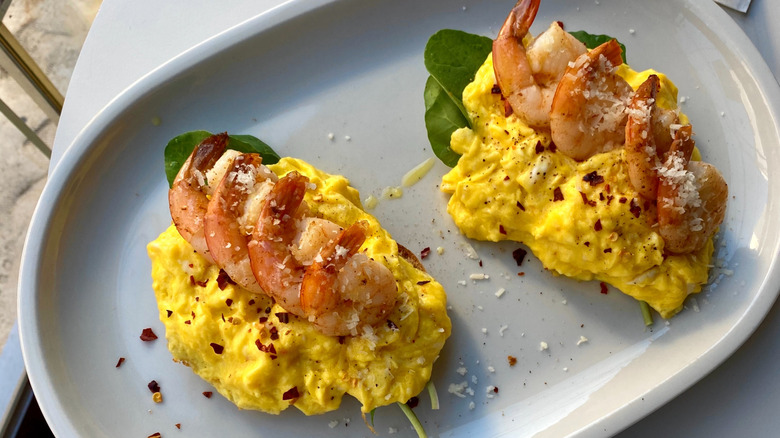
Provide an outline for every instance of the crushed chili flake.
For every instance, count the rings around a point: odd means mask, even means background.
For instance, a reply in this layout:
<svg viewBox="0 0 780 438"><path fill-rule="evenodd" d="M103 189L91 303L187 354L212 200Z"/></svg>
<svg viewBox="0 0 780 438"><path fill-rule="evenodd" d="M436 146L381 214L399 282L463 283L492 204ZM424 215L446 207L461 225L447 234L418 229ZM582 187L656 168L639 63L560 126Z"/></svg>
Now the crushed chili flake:
<svg viewBox="0 0 780 438"><path fill-rule="evenodd" d="M619 200L620 203L622 204L627 202L627 198L625 197L620 197Z"/></svg>
<svg viewBox="0 0 780 438"><path fill-rule="evenodd" d="M597 171L593 171L583 176L583 181L590 183L593 187L604 182L604 177L600 175L598 175Z"/></svg>
<svg viewBox="0 0 780 438"><path fill-rule="evenodd" d="M504 101L504 114L506 118L510 117L513 113L513 109L511 106L508 101Z"/></svg>
<svg viewBox="0 0 780 438"><path fill-rule="evenodd" d="M225 302L228 307L230 307L232 305L233 301L232 299L228 298Z"/></svg>
<svg viewBox="0 0 780 438"><path fill-rule="evenodd" d="M548 150L553 153L554 153L557 151L557 147L554 142L551 141L548 147Z"/></svg>
<svg viewBox="0 0 780 438"><path fill-rule="evenodd" d="M162 436L160 432L156 432L151 435L148 436L148 438L161 438Z"/></svg>
<svg viewBox="0 0 780 438"><path fill-rule="evenodd" d="M506 181L510 180L510 178L507 174L507 176L505 176L504 181Z"/></svg>
<svg viewBox="0 0 780 438"><path fill-rule="evenodd" d="M222 345L215 343L210 343L210 345L215 353L218 354L222 354L224 348Z"/></svg>
<svg viewBox="0 0 780 438"><path fill-rule="evenodd" d="M125 360L125 358L124 357L120 357L118 360L117 365L116 363L116 368L118 368L122 365Z"/></svg>
<svg viewBox="0 0 780 438"><path fill-rule="evenodd" d="M413 409L414 408L417 406L419 402L419 398L415 396L411 398L406 402L406 405Z"/></svg>
<svg viewBox="0 0 780 438"><path fill-rule="evenodd" d="M537 143L535 147L535 153L538 154L542 153L544 151L544 147L541 141L537 141Z"/></svg>
<svg viewBox="0 0 780 438"><path fill-rule="evenodd" d="M424 259L428 257L431 251L430 247L427 247L423 249L420 254L421 258Z"/></svg>
<svg viewBox="0 0 780 438"><path fill-rule="evenodd" d="M597 220L594 225L594 230L597 231L601 231L602 229L602 225L599 218Z"/></svg>
<svg viewBox="0 0 780 438"><path fill-rule="evenodd" d="M504 235L508 234L503 226L504 225L499 224L499 233Z"/></svg>
<svg viewBox="0 0 780 438"><path fill-rule="evenodd" d="M173 312L170 310L166 310L167 316L169 318L170 318Z"/></svg>
<svg viewBox="0 0 780 438"><path fill-rule="evenodd" d="M217 278L217 283L220 290L224 290L227 286L229 284L234 285L236 284L229 276L224 270L220 269L220 271Z"/></svg>
<svg viewBox="0 0 780 438"><path fill-rule="evenodd" d="M607 248L602 252L607 253L612 253L612 248Z"/></svg>
<svg viewBox="0 0 780 438"><path fill-rule="evenodd" d="M250 299L248 303L248 305L252 306L253 305L255 304L255 300L254 299Z"/></svg>
<svg viewBox="0 0 780 438"><path fill-rule="evenodd" d="M197 285L201 287L205 287L207 285L208 279L201 281L200 282L195 280L194 276L190 275L190 282L192 286L193 286ZM196 302L198 298L199 297L196 297Z"/></svg>
<svg viewBox="0 0 780 438"><path fill-rule="evenodd" d="M430 283L430 280L425 280L423 281L419 281L415 284L420 285L424 285Z"/></svg>
<svg viewBox="0 0 780 438"><path fill-rule="evenodd" d="M151 392L154 393L160 392L160 387L157 381L155 380L153 380L147 384L148 387Z"/></svg>
<svg viewBox="0 0 780 438"><path fill-rule="evenodd" d="M270 314L271 310L271 307L266 307L264 311L266 314Z"/></svg>
<svg viewBox="0 0 780 438"><path fill-rule="evenodd" d="M590 243L591 242L588 241L584 242L584 245L587 247L591 246L590 245Z"/></svg>
<svg viewBox="0 0 780 438"><path fill-rule="evenodd" d="M199 296L196 296L195 299L196 302L199 302Z"/></svg>
<svg viewBox="0 0 780 438"><path fill-rule="evenodd" d="M600 282L601 295L602 294L608 294L608 288L606 283L604 282Z"/></svg>
<svg viewBox="0 0 780 438"><path fill-rule="evenodd" d="M493 392L496 393L500 392L499 391L499 388L496 386L493 387Z"/></svg>
<svg viewBox="0 0 780 438"><path fill-rule="evenodd" d="M523 272L518 272L517 276L518 275L519 276L523 276L526 274Z"/></svg>
<svg viewBox="0 0 780 438"><path fill-rule="evenodd" d="M510 366L511 367L517 364L517 358L513 356L509 355L507 357L508 362Z"/></svg>
<svg viewBox="0 0 780 438"><path fill-rule="evenodd" d="M585 205L594 206L596 206L596 202L588 199L586 194L584 192L580 192L582 198Z"/></svg>
<svg viewBox="0 0 780 438"><path fill-rule="evenodd" d="M297 387L294 387L284 393L282 397L282 400L293 400L298 398L299 397L299 393Z"/></svg>
<svg viewBox="0 0 780 438"><path fill-rule="evenodd" d="M387 324L388 328L389 328L393 330L398 330L398 326L392 321L391 320L387 320Z"/></svg>
<svg viewBox="0 0 780 438"><path fill-rule="evenodd" d="M260 317L259 319L259 323L263 324L263 323L267 322L268 318L266 317Z"/></svg>
<svg viewBox="0 0 780 438"><path fill-rule="evenodd" d="M553 194L554 196L553 201L555 202L564 200L564 196L563 195L560 187L556 187L554 190Z"/></svg>
<svg viewBox="0 0 780 438"><path fill-rule="evenodd" d="M210 391L205 391L201 394L207 398L211 398L211 397L213 393Z"/></svg>
<svg viewBox="0 0 780 438"><path fill-rule="evenodd" d="M181 429L181 423L176 423L175 426L177 429Z"/></svg>
<svg viewBox="0 0 780 438"><path fill-rule="evenodd" d="M517 265L517 266L521 266L527 253L527 251L526 250L522 248L518 248L512 252L512 255Z"/></svg>
<svg viewBox="0 0 780 438"><path fill-rule="evenodd" d="M191 325L191 320L186 320L184 323L184 324Z"/></svg>
<svg viewBox="0 0 780 438"><path fill-rule="evenodd" d="M288 323L289 321L289 313L285 312L277 312L279 313L275 313L275 314L278 319L280 323Z"/></svg>
<svg viewBox="0 0 780 438"><path fill-rule="evenodd" d="M632 199L630 204L630 208L629 210L632 214L634 217L639 218L639 217L641 213L641 208L636 201L636 199Z"/></svg>
<svg viewBox="0 0 780 438"><path fill-rule="evenodd" d="M151 328L144 328L142 332L140 339L143 341L152 341L157 339L157 335L153 332Z"/></svg>
<svg viewBox="0 0 780 438"><path fill-rule="evenodd" d="M259 351L267 353L276 354L277 354L277 352L274 347L273 343L269 343L267 346L262 344L260 340L258 338L255 342L255 343Z"/></svg>
<svg viewBox="0 0 780 438"><path fill-rule="evenodd" d="M494 84L491 89L491 93L494 94L501 94L501 90L499 85L498 84Z"/></svg>
<svg viewBox="0 0 780 438"><path fill-rule="evenodd" d="M270 336L271 340L278 340L279 338L278 330L276 327L272 327L270 330Z"/></svg>
<svg viewBox="0 0 780 438"><path fill-rule="evenodd" d="M517 200L516 205L519 209L520 208L521 211L525 211L525 209L523 205L518 201Z"/></svg>

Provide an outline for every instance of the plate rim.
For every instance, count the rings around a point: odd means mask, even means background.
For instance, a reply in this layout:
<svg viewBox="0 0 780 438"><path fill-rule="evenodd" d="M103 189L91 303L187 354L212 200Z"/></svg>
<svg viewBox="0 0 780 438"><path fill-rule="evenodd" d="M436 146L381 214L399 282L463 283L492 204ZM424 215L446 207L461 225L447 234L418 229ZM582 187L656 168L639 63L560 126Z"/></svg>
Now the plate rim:
<svg viewBox="0 0 780 438"><path fill-rule="evenodd" d="M39 369L34 360L40 351L35 342L39 337L37 316L34 312L42 248L49 238L53 208L62 200L65 185L82 165L94 148L95 141L105 130L128 107L152 93L169 79L226 49L296 17L325 6L345 0L287 0L279 5L237 24L194 46L162 64L134 82L112 99L85 125L66 150L52 171L34 212L25 240L20 268L17 307L20 340L26 368L34 371L28 374L33 391L42 394L57 390L43 366ZM574 433L581 434L595 433L595 427L607 427L615 433L640 420L692 386L719 366L748 340L764 319L780 293L780 270L779 266L780 250L776 250L764 279L758 288L758 293L728 333L711 346L704 355L652 389L661 394L645 405L630 404L612 412ZM723 30L720 39L732 53L745 63L745 69L754 75L755 83L767 102L771 119L780 121L780 86L763 58L748 37L726 13L713 3L698 4L691 0L680 0L681 5L686 6L697 16L718 26ZM42 413L52 428L65 435L76 434L77 430L61 410L57 411L44 400L41 404ZM777 122L774 128L780 138Z"/></svg>

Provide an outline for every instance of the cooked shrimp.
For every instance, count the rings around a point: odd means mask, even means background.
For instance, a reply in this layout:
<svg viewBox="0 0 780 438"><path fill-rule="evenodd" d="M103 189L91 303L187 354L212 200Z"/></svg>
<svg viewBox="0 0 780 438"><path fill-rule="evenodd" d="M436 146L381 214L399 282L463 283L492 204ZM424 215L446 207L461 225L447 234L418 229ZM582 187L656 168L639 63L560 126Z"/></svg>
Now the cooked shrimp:
<svg viewBox="0 0 780 438"><path fill-rule="evenodd" d="M658 192L658 174L657 170L660 166L662 157L668 152L672 143L671 125L677 122L677 113L669 110L663 110L656 105L656 96L660 88L660 81L657 75L650 75L646 81L641 84L632 96L628 110L628 117L625 128L625 158L628 165L629 178L633 187L646 199L655 200ZM690 138L690 125L685 131Z"/></svg>
<svg viewBox="0 0 780 438"><path fill-rule="evenodd" d="M533 127L544 128L550 125L550 111L556 88L568 64L587 51L585 45L562 29L558 22L554 22L526 48L523 44L523 39L527 34L539 8L540 0L519 0L509 14L493 43L493 60L496 79L503 95L515 113Z"/></svg>
<svg viewBox="0 0 780 438"><path fill-rule="evenodd" d="M365 325L373 325L383 320L394 306L397 298L397 290L395 280L389 269L361 253L357 252L366 238L367 224L361 221L354 224L342 232L334 243L322 249L319 260L315 261L304 273L300 291L301 306L311 322L322 332L329 335L354 335L358 333L358 327Z"/></svg>
<svg viewBox="0 0 780 438"><path fill-rule="evenodd" d="M615 67L622 64L621 49L616 40L611 40L580 56L576 60L566 71L559 83L553 99L550 115L550 125L552 138L559 151L577 160L584 160L595 154L610 150L623 144L625 137L626 109L632 90L629 84L621 77L614 72Z"/></svg>
<svg viewBox="0 0 780 438"><path fill-rule="evenodd" d="M299 295L300 286L305 268L301 262L292 255L290 248L299 231L299 222L302 218L302 213L308 208L303 200L309 179L294 170L278 180L265 198L262 209L248 246L251 267L257 281L266 294L276 300L286 310L300 317L307 317L302 310Z"/></svg>
<svg viewBox="0 0 780 438"><path fill-rule="evenodd" d="M277 179L275 174L262 164L262 158L257 154L240 154L235 157L212 195L205 217L205 238L211 255L218 266L225 271L232 280L252 293L263 294L263 290L257 282L251 267L247 246L252 227L247 226L247 221L242 220L248 212L248 200L252 194L263 191ZM257 221L249 219L249 224Z"/></svg>
<svg viewBox="0 0 780 438"><path fill-rule="evenodd" d="M701 249L715 232L724 219L728 193L728 187L720 172L713 166L707 163L689 160L694 144L689 129L679 129L663 167L659 169L660 181L657 206L659 231L665 242L665 249L672 253L689 253Z"/></svg>
<svg viewBox="0 0 780 438"><path fill-rule="evenodd" d="M205 238L204 229L204 220L209 202L206 191L207 183L205 173L214 166L225 150L228 142L227 132L211 136L205 139L196 147L180 169L169 192L169 206L173 222L182 237L191 244L194 250L213 263Z"/></svg>

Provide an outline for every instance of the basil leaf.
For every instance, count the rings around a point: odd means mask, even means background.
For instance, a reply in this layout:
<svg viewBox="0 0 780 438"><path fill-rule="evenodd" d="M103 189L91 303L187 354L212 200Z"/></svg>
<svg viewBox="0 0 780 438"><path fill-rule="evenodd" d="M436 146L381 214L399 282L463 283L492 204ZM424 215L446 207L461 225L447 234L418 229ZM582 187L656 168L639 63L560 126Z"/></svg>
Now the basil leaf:
<svg viewBox="0 0 780 438"><path fill-rule="evenodd" d="M584 31L573 31L569 33L584 44L589 49L593 49L604 43L614 39L613 37L606 35L602 35L590 34ZM619 47L620 45L622 51L621 56L624 63L627 63L626 58L626 48L623 44L618 41Z"/></svg>
<svg viewBox="0 0 780 438"><path fill-rule="evenodd" d="M431 75L427 80L424 93L425 107L425 121L429 140L437 157L450 167L456 166L459 155L449 148L451 134L458 128L470 126L469 118L461 99L463 90L474 78L477 71L492 49L492 39L456 30L444 29L431 36L424 50L424 61L426 68Z"/></svg>
<svg viewBox="0 0 780 438"><path fill-rule="evenodd" d="M179 135L170 140L166 146L164 153L165 167L166 176L170 187L172 187L173 182L181 167L191 154L196 146L213 133L207 131L199 130L185 133ZM233 149L245 153L258 153L263 159L263 164L273 164L279 161L280 157L270 146L253 136L249 135L229 135L228 149Z"/></svg>
<svg viewBox="0 0 780 438"><path fill-rule="evenodd" d="M426 108L425 115L425 123L429 141L436 156L446 165L450 167L457 165L460 155L454 152L450 147L451 134L458 128L469 126L468 120L460 109L453 101L450 94L430 75L426 83L424 95Z"/></svg>

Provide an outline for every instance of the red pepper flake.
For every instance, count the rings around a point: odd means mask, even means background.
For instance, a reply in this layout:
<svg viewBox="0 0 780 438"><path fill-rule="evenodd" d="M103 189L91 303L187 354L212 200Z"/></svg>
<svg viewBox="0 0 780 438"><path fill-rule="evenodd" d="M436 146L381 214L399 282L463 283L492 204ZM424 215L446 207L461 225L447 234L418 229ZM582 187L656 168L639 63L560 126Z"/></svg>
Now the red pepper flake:
<svg viewBox="0 0 780 438"><path fill-rule="evenodd" d="M602 252L607 253L612 253L612 248L607 248Z"/></svg>
<svg viewBox="0 0 780 438"><path fill-rule="evenodd" d="M210 343L210 345L215 353L218 354L222 354L224 348L222 345L215 343Z"/></svg>
<svg viewBox="0 0 780 438"><path fill-rule="evenodd" d="M609 194L611 193L611 188L610 184L606 184L605 189L606 193Z"/></svg>
<svg viewBox="0 0 780 438"><path fill-rule="evenodd" d="M157 432L150 435L149 434L148 438L160 438L163 436L159 433L161 432Z"/></svg>
<svg viewBox="0 0 780 438"><path fill-rule="evenodd" d="M614 196L610 195L608 196L607 197L607 205L611 205L610 204L614 198Z"/></svg>
<svg viewBox="0 0 780 438"><path fill-rule="evenodd" d="M279 338L278 330L276 327L272 327L270 330L270 336L271 340L278 340Z"/></svg>
<svg viewBox="0 0 780 438"><path fill-rule="evenodd" d="M580 192L582 198L585 205L594 206L596 206L596 202L588 199L586 194L584 192Z"/></svg>
<svg viewBox="0 0 780 438"><path fill-rule="evenodd" d="M634 217L639 218L639 217L641 213L641 208L636 201L636 199L632 199L630 204L630 208L629 210L632 214Z"/></svg>
<svg viewBox="0 0 780 438"><path fill-rule="evenodd" d="M601 231L602 229L602 225L600 221L600 219L597 219L596 223L595 221L594 230L597 231Z"/></svg>
<svg viewBox="0 0 780 438"><path fill-rule="evenodd" d="M270 314L271 310L271 307L266 307L264 311L266 314Z"/></svg>
<svg viewBox="0 0 780 438"><path fill-rule="evenodd" d="M517 248L519 249L514 250L512 254L513 257L517 265L517 266L521 266L527 253L526 249L521 248Z"/></svg>
<svg viewBox="0 0 780 438"><path fill-rule="evenodd" d="M430 247L427 247L423 249L420 254L422 260L428 257L431 251Z"/></svg>
<svg viewBox="0 0 780 438"><path fill-rule="evenodd" d="M196 296L195 299L196 302L199 302L199 296Z"/></svg>
<svg viewBox="0 0 780 438"><path fill-rule="evenodd" d="M415 284L420 285L424 285L430 283L430 280L425 280L423 281L419 281Z"/></svg>
<svg viewBox="0 0 780 438"><path fill-rule="evenodd" d="M250 299L250 301L248 303L249 306L251 306L255 304L255 300L254 299Z"/></svg>
<svg viewBox="0 0 780 438"><path fill-rule="evenodd" d="M221 313L221 318L224 323L225 321L224 313Z"/></svg>
<svg viewBox="0 0 780 438"><path fill-rule="evenodd" d="M160 387L158 383L154 380L152 380L147 386L152 393L160 392Z"/></svg>
<svg viewBox="0 0 780 438"><path fill-rule="evenodd" d="M493 387L493 392L497 394L499 392L499 388L496 386Z"/></svg>
<svg viewBox="0 0 780 438"><path fill-rule="evenodd" d="M229 284L234 285L236 284L229 276L224 270L220 269L220 271L217 278L217 283L220 290L224 290L228 285Z"/></svg>
<svg viewBox="0 0 780 438"><path fill-rule="evenodd" d="M415 397L410 398L406 403L406 405L413 409L414 408L419 404L419 398L415 396Z"/></svg>
<svg viewBox="0 0 780 438"><path fill-rule="evenodd" d="M173 312L170 310L166 310L167 314L167 317L170 318Z"/></svg>
<svg viewBox="0 0 780 438"><path fill-rule="evenodd" d="M507 175L506 177L505 175L504 181L509 181L510 179L511 178Z"/></svg>
<svg viewBox="0 0 780 438"><path fill-rule="evenodd" d="M518 201L517 200L516 205L521 211L525 211L525 209L523 205Z"/></svg>
<svg viewBox="0 0 780 438"><path fill-rule="evenodd" d="M201 287L205 287L207 285L208 279L204 280L199 282L195 280L194 276L190 275L190 282L192 286L193 286L197 285ZM197 298L196 296L196 300L197 302Z"/></svg>
<svg viewBox="0 0 780 438"><path fill-rule="evenodd" d="M561 187L556 187L553 192L554 196L553 201L555 202L564 200L564 197L560 188Z"/></svg>
<svg viewBox="0 0 780 438"><path fill-rule="evenodd" d="M275 314L278 319L280 323L285 323L285 324L289 322L289 313L285 312L278 312L280 313L275 313Z"/></svg>
<svg viewBox="0 0 780 438"><path fill-rule="evenodd" d="M561 21L556 21L556 22L561 29L564 30L564 23Z"/></svg>
<svg viewBox="0 0 780 438"><path fill-rule="evenodd" d="M598 175L597 171L593 171L583 176L583 181L587 182L591 184L591 186L595 186L604 182L604 180L603 176L599 175Z"/></svg>
<svg viewBox="0 0 780 438"><path fill-rule="evenodd" d="M259 323L263 324L263 323L267 322L268 318L266 317L260 317L259 319Z"/></svg>
<svg viewBox="0 0 780 438"><path fill-rule="evenodd" d="M584 245L587 247L591 246L590 245L590 243L591 242L588 241L584 242Z"/></svg>
<svg viewBox="0 0 780 438"><path fill-rule="evenodd" d="M391 320L387 320L387 326L392 330L398 330L398 326L392 321Z"/></svg>
<svg viewBox="0 0 780 438"><path fill-rule="evenodd" d="M141 340L146 342L156 340L157 338L156 334L153 332L151 328L144 328L140 337Z"/></svg>
<svg viewBox="0 0 780 438"><path fill-rule="evenodd" d="M230 307L232 305L233 301L232 299L228 298L225 302L228 307Z"/></svg>
<svg viewBox="0 0 780 438"><path fill-rule="evenodd" d="M608 288L606 283L604 282L600 282L601 295L602 294L608 294Z"/></svg>
<svg viewBox="0 0 780 438"><path fill-rule="evenodd" d="M499 233L504 235L508 234L503 226L504 225L499 224Z"/></svg>
<svg viewBox="0 0 780 438"><path fill-rule="evenodd" d="M619 199L619 203L623 204L627 202L627 198L625 197L620 197Z"/></svg>
<svg viewBox="0 0 780 438"><path fill-rule="evenodd" d="M483 267L483 261L480 259L478 262L479 267Z"/></svg>
<svg viewBox="0 0 780 438"><path fill-rule="evenodd" d="M118 368L122 365L125 360L125 358L124 357L120 357L115 367Z"/></svg>
<svg viewBox="0 0 780 438"><path fill-rule="evenodd" d="M191 320L186 320L184 323L184 324L189 325L191 325Z"/></svg>
<svg viewBox="0 0 780 438"><path fill-rule="evenodd" d="M551 141L548 147L548 150L553 153L554 153L557 151L557 147L554 142Z"/></svg>
<svg viewBox="0 0 780 438"><path fill-rule="evenodd" d="M194 320L196 316L194 312L195 311L191 311L191 315L193 320Z"/></svg>
<svg viewBox="0 0 780 438"><path fill-rule="evenodd" d="M498 84L494 84L491 89L491 93L494 94L501 94L501 90L499 85Z"/></svg>
<svg viewBox="0 0 780 438"><path fill-rule="evenodd" d="M255 343L258 349L262 352L273 354L277 354L277 352L274 347L273 343L268 344L267 346L262 344L260 340L258 338L255 342Z"/></svg>
<svg viewBox="0 0 780 438"><path fill-rule="evenodd" d="M181 428L181 423L177 423L176 422L175 427L180 430Z"/></svg>
<svg viewBox="0 0 780 438"><path fill-rule="evenodd" d="M201 393L201 394L207 398L211 398L213 393L210 391L205 391Z"/></svg>
<svg viewBox="0 0 780 438"><path fill-rule="evenodd" d="M282 397L282 400L294 400L298 398L299 397L299 393L297 387L293 387L284 393Z"/></svg>
<svg viewBox="0 0 780 438"><path fill-rule="evenodd" d="M515 366L517 362L517 358L513 356L509 355L508 354L507 359L510 367L511 367Z"/></svg>
<svg viewBox="0 0 780 438"><path fill-rule="evenodd" d="M535 147L535 153L538 154L544 152L544 147L540 140L538 141Z"/></svg>
<svg viewBox="0 0 780 438"><path fill-rule="evenodd" d="M516 275L520 276L524 276L525 274L524 272L520 272Z"/></svg>
<svg viewBox="0 0 780 438"><path fill-rule="evenodd" d="M342 344L343 346L346 337L344 336L339 336L338 339L339 344Z"/></svg>

